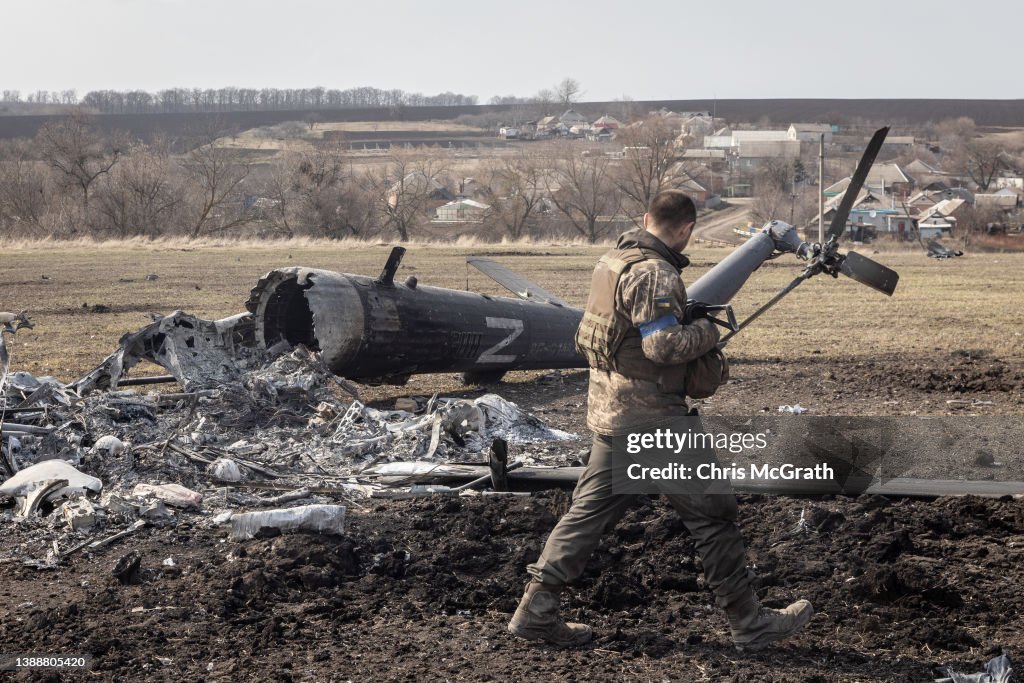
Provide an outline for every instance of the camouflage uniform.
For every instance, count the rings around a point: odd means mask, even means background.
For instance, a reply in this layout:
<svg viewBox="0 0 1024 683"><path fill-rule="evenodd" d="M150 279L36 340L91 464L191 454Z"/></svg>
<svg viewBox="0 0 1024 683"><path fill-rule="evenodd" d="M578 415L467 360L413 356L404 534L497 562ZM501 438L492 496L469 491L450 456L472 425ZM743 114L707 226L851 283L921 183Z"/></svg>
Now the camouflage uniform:
<svg viewBox="0 0 1024 683"><path fill-rule="evenodd" d="M561 586L578 577L603 534L617 523L632 501L632 496L612 493L612 436L644 429L644 425L687 414L685 395L694 378L689 371L694 362L714 350L719 338L717 328L706 320L680 325L686 298L680 271L689 261L646 231L636 230L621 235L615 249L607 253L596 266L587 308L577 336L577 346L591 364L587 425L596 433L587 468L575 488L572 505L553 530L539 559L527 569L534 579L548 585ZM751 592L744 545L736 524L737 504L730 487L723 488L724 493L674 494L665 496L686 525L701 556L706 579L723 607Z"/></svg>
<svg viewBox="0 0 1024 683"><path fill-rule="evenodd" d="M707 320L681 325L687 295L679 271L690 263L684 255L672 251L650 233L639 229L622 234L616 248L604 255L595 269L588 304L576 338L577 346L591 366L588 403L588 427L597 434L612 436L626 433L662 419L687 414L685 395L690 392L688 371L691 363L714 349L719 339L718 328Z"/></svg>

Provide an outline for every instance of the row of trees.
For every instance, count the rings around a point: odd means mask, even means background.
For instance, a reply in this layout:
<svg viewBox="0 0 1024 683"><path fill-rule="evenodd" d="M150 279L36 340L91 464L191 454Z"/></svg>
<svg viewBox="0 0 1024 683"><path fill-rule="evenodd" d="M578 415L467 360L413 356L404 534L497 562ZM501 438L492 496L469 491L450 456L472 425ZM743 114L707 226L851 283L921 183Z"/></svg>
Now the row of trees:
<svg viewBox="0 0 1024 683"><path fill-rule="evenodd" d="M104 114L125 114L199 112L264 111L310 110L358 108L391 108L407 106L467 106L479 103L477 96L446 92L430 96L396 89L382 89L371 87L360 87L341 90L318 87L296 89L223 87L215 89L189 88L170 88L153 93L143 90L99 90L89 92L79 101L75 90L51 91L42 90L28 93L23 100L21 91L9 89L0 91L0 104L37 104L82 105ZM572 105L584 92L579 82L568 76L551 88L540 90L534 97L494 96L489 104L521 104L527 103Z"/></svg>
<svg viewBox="0 0 1024 683"><path fill-rule="evenodd" d="M41 104L81 105L102 114L127 114L256 111L319 110L357 108L386 108L428 106L464 106L477 104L477 96L448 92L431 95L407 92L397 89L382 89L371 87L361 87L342 90L319 87L295 89L222 87L215 89L189 88L170 88L153 93L143 90L101 90L89 92L79 101L74 90L57 92L41 91L30 94L23 101L19 90L5 90L1 92L0 103L14 104L22 102Z"/></svg>
<svg viewBox="0 0 1024 683"><path fill-rule="evenodd" d="M101 136L87 116L77 113L43 127L34 140L7 141L0 149L0 226L7 235L62 238L89 235L106 237L153 236L175 233L193 236L229 229L246 221L234 207L252 165L238 160L228 150L209 144L198 144L187 155L172 154L169 144L160 140L147 144L120 136Z"/></svg>
<svg viewBox="0 0 1024 683"><path fill-rule="evenodd" d="M5 89L0 92L0 104L15 104L19 103L38 104L77 105L78 101L77 92L73 89L58 91L39 90L29 93L23 99L20 90Z"/></svg>
<svg viewBox="0 0 1024 683"><path fill-rule="evenodd" d="M6 236L67 237L86 235L116 238L171 235L194 237L223 234L414 239L452 235L452 226L432 224L434 209L459 188L467 169L455 170L449 150L422 148L392 150L384 159L356 159L341 140L298 151L283 151L269 164L256 165L247 155L214 142L212 133L193 141L186 153L175 153L165 140L145 143L120 136L103 136L88 117L78 113L43 127L35 139L5 143L0 150L0 228ZM490 206L483 222L457 228L490 239L572 235L596 242L631 220L638 221L651 197L661 188L678 186L690 179L687 170L676 159L673 130L662 121L654 120L621 133L627 151L617 158L607 155L605 147L566 142L524 146L512 153L481 160L472 172L480 201Z"/></svg>

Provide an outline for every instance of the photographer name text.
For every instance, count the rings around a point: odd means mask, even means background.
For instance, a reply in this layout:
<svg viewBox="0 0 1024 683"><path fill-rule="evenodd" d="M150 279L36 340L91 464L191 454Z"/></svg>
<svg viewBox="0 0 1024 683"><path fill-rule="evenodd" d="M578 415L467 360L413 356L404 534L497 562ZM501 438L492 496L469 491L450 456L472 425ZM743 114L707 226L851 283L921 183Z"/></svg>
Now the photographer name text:
<svg viewBox="0 0 1024 683"><path fill-rule="evenodd" d="M747 466L730 465L726 466L710 463L704 463L695 466L678 463L671 463L657 467L648 467L636 463L629 465L626 471L627 477L632 480L686 481L691 480L703 481L726 480L779 480L830 481L835 479L835 472L829 464L820 463L810 467L802 467L791 464L772 465L764 464L751 464Z"/></svg>

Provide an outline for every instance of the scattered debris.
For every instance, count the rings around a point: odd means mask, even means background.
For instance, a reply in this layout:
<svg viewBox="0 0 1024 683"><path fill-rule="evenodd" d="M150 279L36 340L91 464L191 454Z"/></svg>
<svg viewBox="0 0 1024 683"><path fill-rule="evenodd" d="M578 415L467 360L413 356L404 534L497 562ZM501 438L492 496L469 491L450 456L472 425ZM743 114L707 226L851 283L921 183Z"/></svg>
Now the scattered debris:
<svg viewBox="0 0 1024 683"><path fill-rule="evenodd" d="M86 547L93 549L108 545L135 533L147 525L146 520L137 520L127 529L108 537L87 544Z"/></svg>
<svg viewBox="0 0 1024 683"><path fill-rule="evenodd" d="M963 256L963 252L959 250L952 250L933 239L930 239L927 244L927 256L931 258L942 259L946 259Z"/></svg>
<svg viewBox="0 0 1024 683"><path fill-rule="evenodd" d="M147 360L163 367L185 387L186 391L214 387L223 382L237 381L241 370L246 366L244 355L255 355L255 349L246 354L246 342L251 343L253 324L251 316L242 314L216 321L204 320L180 311L175 311L171 315L159 318L139 331L125 335L121 338L118 349L95 369L68 387L80 396L91 391L108 387L116 389L122 376L141 360Z"/></svg>
<svg viewBox="0 0 1024 683"><path fill-rule="evenodd" d="M23 310L16 314L9 312L0 312L0 325L3 325L3 331L13 334L18 330L24 328L32 329L34 326L26 311Z"/></svg>
<svg viewBox="0 0 1024 683"><path fill-rule="evenodd" d="M337 505L308 505L291 508L234 514L231 518L231 540L247 540L262 534L272 533L277 534L286 531L296 531L300 530L339 535L344 533L345 507Z"/></svg>
<svg viewBox="0 0 1024 683"><path fill-rule="evenodd" d="M805 408L798 404L792 405L780 405L778 408L778 412L783 413L795 414L797 415L802 414L808 412L809 409Z"/></svg>
<svg viewBox="0 0 1024 683"><path fill-rule="evenodd" d="M1013 672L1012 663L1008 655L1004 653L986 663L984 672L972 674L960 674L950 667L946 668L947 678L935 679L935 683L1010 683Z"/></svg>
<svg viewBox="0 0 1024 683"><path fill-rule="evenodd" d="M77 531L88 531L97 523L99 516L99 512L94 504L86 498L82 497L64 503L61 507L61 512L62 516L72 530Z"/></svg>
<svg viewBox="0 0 1024 683"><path fill-rule="evenodd" d="M218 480L223 482L234 483L243 480L243 474L237 463L233 459L221 457L217 459L209 466L209 470L212 476Z"/></svg>
<svg viewBox="0 0 1024 683"><path fill-rule="evenodd" d="M44 500L52 497L56 497L58 491L67 487L69 483L67 479L55 479L39 482L37 486L25 494L21 499L21 504L16 513L16 517L30 517L35 514Z"/></svg>
<svg viewBox="0 0 1024 683"><path fill-rule="evenodd" d="M247 314L210 322L178 311L123 337L117 350L95 369L70 385L26 372L4 373L0 385L0 408L12 422L4 422L0 470L12 473L0 486L0 505L25 528L39 528L39 544L12 550L0 561L14 561L39 569L58 569L63 558L82 550L106 547L149 526L176 525L191 516L202 526L229 523L244 537L299 528L338 534L343 527L343 510L385 489L409 495L417 481L374 473L373 466L412 460L428 461L428 467L477 462L455 480L439 483L452 492L479 495L472 486L507 487L500 475L521 465L565 466L572 456L548 445L578 437L555 429L494 393L474 399L417 396L398 402L395 410L380 410L360 402L355 387L332 374L318 352L284 342L259 350L252 342L253 319ZM489 448L502 439L514 445L516 465L488 470ZM132 378L125 374L142 360L157 363L170 374ZM156 393L147 385L169 378L183 385L180 392ZM206 516L204 505L215 507L220 514Z"/></svg>
<svg viewBox="0 0 1024 683"><path fill-rule="evenodd" d="M112 573L121 585L133 585L141 583L141 556L135 552L131 552L118 559L113 568Z"/></svg>
<svg viewBox="0 0 1024 683"><path fill-rule="evenodd" d="M154 485L140 483L132 490L132 495L136 497L152 497L166 504L174 507L199 509L202 505L203 496L181 485L172 483L168 484Z"/></svg>
<svg viewBox="0 0 1024 683"><path fill-rule="evenodd" d="M427 401L424 397L400 397L395 400L394 409L416 414L424 411L426 407Z"/></svg>
<svg viewBox="0 0 1024 683"><path fill-rule="evenodd" d="M64 486L52 492L47 498L69 497L74 494L80 494L87 490L98 493L102 490L103 484L100 479L83 473L63 460L52 459L43 461L22 469L0 486L0 494L16 498L25 496L44 483L56 480L65 480Z"/></svg>
<svg viewBox="0 0 1024 683"><path fill-rule="evenodd" d="M810 533L814 530L806 517L806 508L802 508L801 510L799 519L792 529L792 535L797 535Z"/></svg>
<svg viewBox="0 0 1024 683"><path fill-rule="evenodd" d="M93 444L93 453L99 452L111 457L115 457L121 455L125 450L125 444L119 439L112 435L106 435L101 437Z"/></svg>
<svg viewBox="0 0 1024 683"><path fill-rule="evenodd" d="M975 464L984 467L991 467L996 466L994 456L990 451L983 449L978 449L976 452Z"/></svg>
<svg viewBox="0 0 1024 683"><path fill-rule="evenodd" d="M0 451L0 463L9 474L16 474L19 470L17 462L17 457L20 453L22 448L21 441L16 437L12 435L7 437L7 446Z"/></svg>
<svg viewBox="0 0 1024 683"><path fill-rule="evenodd" d="M971 400L963 399L946 399L946 404L954 408L965 407L976 407L991 406L995 405L993 401L976 399Z"/></svg>

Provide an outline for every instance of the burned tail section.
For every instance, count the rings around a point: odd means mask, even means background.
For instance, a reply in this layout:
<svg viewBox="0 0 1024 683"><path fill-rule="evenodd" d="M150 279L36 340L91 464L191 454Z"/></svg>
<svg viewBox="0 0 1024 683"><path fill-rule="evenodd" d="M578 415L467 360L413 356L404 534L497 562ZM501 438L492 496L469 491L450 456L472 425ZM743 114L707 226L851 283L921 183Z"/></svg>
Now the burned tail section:
<svg viewBox="0 0 1024 683"><path fill-rule="evenodd" d="M582 312L551 304L418 285L416 281L395 282L393 276L374 279L363 276L304 268L275 269L262 278L252 292L246 307L255 317L257 343L267 349L282 341L320 351L327 366L337 375L359 380L401 383L415 373L456 372L495 377L509 370L586 367L586 363L574 348L574 336Z"/></svg>

